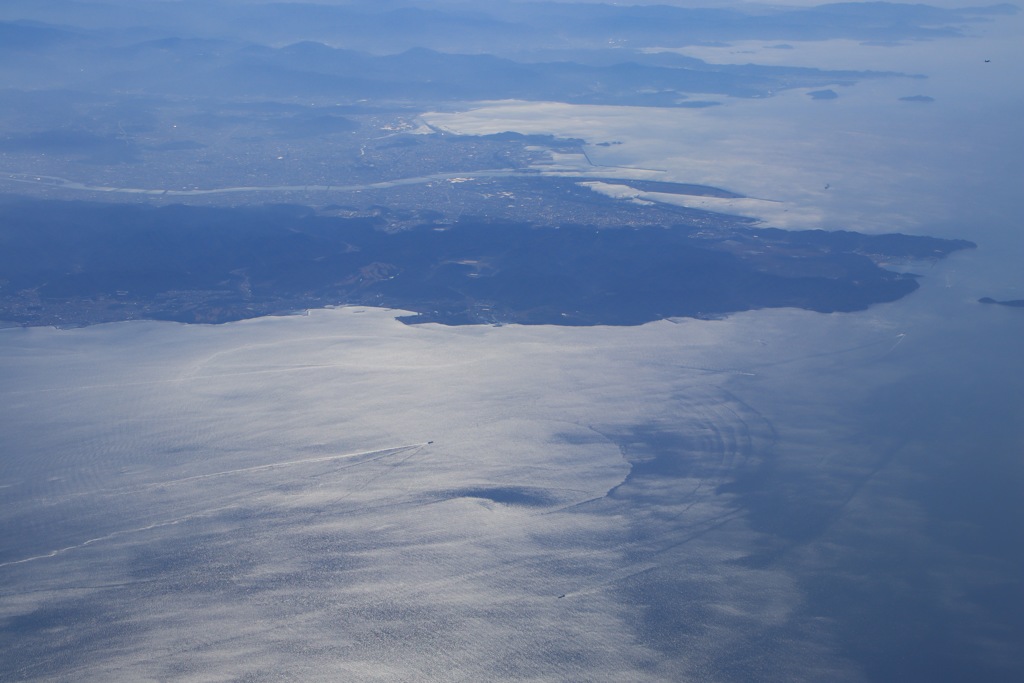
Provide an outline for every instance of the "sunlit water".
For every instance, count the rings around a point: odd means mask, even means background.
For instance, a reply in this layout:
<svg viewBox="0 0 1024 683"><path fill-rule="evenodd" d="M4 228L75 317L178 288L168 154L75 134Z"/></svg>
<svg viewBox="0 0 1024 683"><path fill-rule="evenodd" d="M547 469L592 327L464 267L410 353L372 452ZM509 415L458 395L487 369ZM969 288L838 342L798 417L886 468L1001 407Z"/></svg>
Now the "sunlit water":
<svg viewBox="0 0 1024 683"><path fill-rule="evenodd" d="M615 108L503 104L434 120L455 128L550 132L624 143L592 150L597 163L665 169L666 179L710 184L783 203L831 228L972 238L980 247L936 263L904 264L921 275L922 288L902 301L853 314L824 315L792 310L746 312L722 321L668 320L633 328L403 326L390 311L349 308L208 327L136 321L76 330L0 330L0 607L5 679L133 680L203 675L310 680L1013 680L1021 661L1024 489L1024 311L976 303L980 297L1024 298L1017 203L1021 170L1020 94L1009 85L1006 45L979 37L953 52L935 44L873 49L870 67L929 73L929 80L868 81L824 102L797 93L703 110L628 112ZM851 58L808 45L813 58L860 59L868 48L847 45ZM936 98L930 105L897 100L919 92Z"/></svg>

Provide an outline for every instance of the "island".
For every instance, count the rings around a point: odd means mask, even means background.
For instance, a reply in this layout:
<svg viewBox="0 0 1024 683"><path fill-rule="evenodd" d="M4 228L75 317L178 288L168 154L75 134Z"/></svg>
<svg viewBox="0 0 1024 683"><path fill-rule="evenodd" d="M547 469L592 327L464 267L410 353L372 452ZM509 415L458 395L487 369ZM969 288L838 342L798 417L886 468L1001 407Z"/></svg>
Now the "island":
<svg viewBox="0 0 1024 683"><path fill-rule="evenodd" d="M988 297L983 297L978 300L979 303L986 304L995 304L1003 306L1011 307L1024 308L1024 299L1010 300L998 300Z"/></svg>

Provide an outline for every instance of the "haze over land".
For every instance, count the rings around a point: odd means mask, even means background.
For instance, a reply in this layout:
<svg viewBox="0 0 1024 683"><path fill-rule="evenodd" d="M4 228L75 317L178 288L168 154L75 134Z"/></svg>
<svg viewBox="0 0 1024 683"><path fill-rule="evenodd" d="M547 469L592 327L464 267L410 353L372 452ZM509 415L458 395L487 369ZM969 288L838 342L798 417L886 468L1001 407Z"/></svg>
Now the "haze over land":
<svg viewBox="0 0 1024 683"><path fill-rule="evenodd" d="M1024 673L1024 528L1023 487L1024 362L1019 198L1024 100L1013 73L1021 57L1021 16L1013 5L936 6L870 2L780 7L572 3L85 2L8 0L0 9L0 502L0 680L257 680L1018 681Z"/></svg>

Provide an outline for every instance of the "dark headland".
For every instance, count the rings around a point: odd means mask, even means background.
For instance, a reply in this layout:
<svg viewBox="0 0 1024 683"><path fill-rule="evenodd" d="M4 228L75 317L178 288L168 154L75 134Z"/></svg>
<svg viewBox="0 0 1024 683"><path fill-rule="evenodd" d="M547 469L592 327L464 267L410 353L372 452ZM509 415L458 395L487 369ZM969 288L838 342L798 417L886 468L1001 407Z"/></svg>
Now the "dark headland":
<svg viewBox="0 0 1024 683"><path fill-rule="evenodd" d="M5 279L0 290L0 320L21 325L75 326L129 319L157 319L196 323L218 323L301 309L349 304L389 307L415 312L404 321L451 324L508 323L576 325L634 325L670 317L714 317L751 309L793 307L823 312L853 311L904 297L918 287L916 276L887 269L884 264L938 258L973 245L966 241L894 234L866 235L844 231L784 231L700 215L678 215L675 223L621 227L565 222L556 225L466 216L454 220L428 216L404 221L402 230L389 229L385 210L326 214L303 206L275 205L224 208L20 200L0 203L0 264Z"/></svg>

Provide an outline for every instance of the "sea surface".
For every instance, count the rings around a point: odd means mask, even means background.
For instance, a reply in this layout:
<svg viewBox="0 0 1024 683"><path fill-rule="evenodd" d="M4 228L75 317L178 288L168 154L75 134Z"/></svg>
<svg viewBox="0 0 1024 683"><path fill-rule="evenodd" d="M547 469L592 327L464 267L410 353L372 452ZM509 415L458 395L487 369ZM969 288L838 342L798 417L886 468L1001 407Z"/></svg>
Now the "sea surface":
<svg viewBox="0 0 1024 683"><path fill-rule="evenodd" d="M593 163L665 170L664 180L708 184L783 204L821 227L970 239L979 248L900 267L920 275L921 289L899 301L852 313L823 314L790 309L745 312L720 320L670 319L633 327L402 325L399 311L350 307L209 326L129 321L77 329L0 329L0 679L140 680L185 679L414 680L1016 681L1024 671L1024 499L1024 311L978 303L977 298L1024 299L1019 198L1024 100L1011 78L1020 18L1003 18L989 33L944 51L941 45L845 46L853 62L869 54L883 67L927 71L929 79L863 83L826 102L798 93L706 109L622 113L621 108L499 103L432 119L453 129L555 133L624 144L593 149ZM898 100L917 93L936 98L931 104Z"/></svg>

